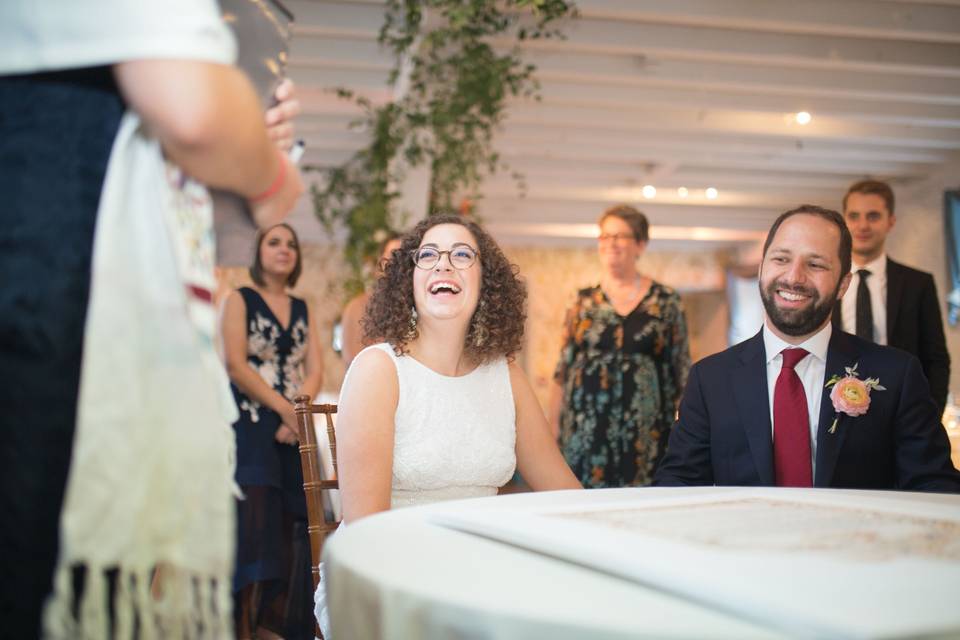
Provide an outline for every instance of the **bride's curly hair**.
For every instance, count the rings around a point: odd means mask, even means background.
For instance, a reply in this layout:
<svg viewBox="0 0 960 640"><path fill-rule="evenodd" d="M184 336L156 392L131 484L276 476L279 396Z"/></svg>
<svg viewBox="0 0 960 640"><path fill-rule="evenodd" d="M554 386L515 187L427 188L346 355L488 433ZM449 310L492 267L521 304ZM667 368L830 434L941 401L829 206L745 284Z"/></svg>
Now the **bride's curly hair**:
<svg viewBox="0 0 960 640"><path fill-rule="evenodd" d="M518 275L518 268L509 262L492 237L475 222L455 214L441 214L427 217L402 237L402 243L386 263L382 277L377 281L362 321L365 343L385 341L392 345L399 356L407 352L407 344L418 336L418 330L411 317L414 306L412 252L419 248L425 233L432 227L443 224L458 224L468 229L477 241L478 259L482 270L479 300L465 339L464 351L476 364L483 364L504 356L510 359L521 349L526 315L526 287Z"/></svg>

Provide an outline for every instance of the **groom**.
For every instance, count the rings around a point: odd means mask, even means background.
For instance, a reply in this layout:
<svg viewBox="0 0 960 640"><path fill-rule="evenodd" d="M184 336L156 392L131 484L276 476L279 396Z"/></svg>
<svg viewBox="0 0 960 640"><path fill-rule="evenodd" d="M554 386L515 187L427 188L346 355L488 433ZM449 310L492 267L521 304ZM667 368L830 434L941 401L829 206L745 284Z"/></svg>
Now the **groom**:
<svg viewBox="0 0 960 640"><path fill-rule="evenodd" d="M960 473L951 464L949 443L918 360L904 351L875 344L831 328L833 304L845 293L850 281L852 237L839 213L807 204L782 214L774 223L765 242L760 272L760 291L766 314L765 326L757 336L697 363L691 371L665 456L655 476L655 485L714 485L822 487L960 492Z"/></svg>

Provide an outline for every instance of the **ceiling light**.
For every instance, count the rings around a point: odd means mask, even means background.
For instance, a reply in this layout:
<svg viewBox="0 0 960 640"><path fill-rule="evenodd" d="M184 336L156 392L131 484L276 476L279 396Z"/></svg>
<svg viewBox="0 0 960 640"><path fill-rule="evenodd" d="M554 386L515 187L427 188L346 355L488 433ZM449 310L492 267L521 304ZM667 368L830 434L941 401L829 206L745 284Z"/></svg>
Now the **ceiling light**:
<svg viewBox="0 0 960 640"><path fill-rule="evenodd" d="M812 118L811 114L805 111L801 111L796 114L794 118L797 123L801 125L806 125L811 122Z"/></svg>
<svg viewBox="0 0 960 640"><path fill-rule="evenodd" d="M710 187L705 190L705 195L707 199L713 200L717 198L719 194L718 189Z"/></svg>
<svg viewBox="0 0 960 640"><path fill-rule="evenodd" d="M681 198L687 198L689 194L688 188L684 187L679 187L677 190L678 196Z"/></svg>
<svg viewBox="0 0 960 640"><path fill-rule="evenodd" d="M651 185L645 185L642 189L642 193L645 198L650 199L654 198L656 195L656 188Z"/></svg>

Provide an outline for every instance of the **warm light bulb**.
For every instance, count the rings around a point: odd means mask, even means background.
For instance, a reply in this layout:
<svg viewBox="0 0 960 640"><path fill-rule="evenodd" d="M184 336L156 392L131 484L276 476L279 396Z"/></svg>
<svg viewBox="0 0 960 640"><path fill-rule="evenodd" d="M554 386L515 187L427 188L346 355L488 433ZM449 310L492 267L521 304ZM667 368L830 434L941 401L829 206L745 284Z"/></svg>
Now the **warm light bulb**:
<svg viewBox="0 0 960 640"><path fill-rule="evenodd" d="M688 188L684 187L679 187L677 190L678 196L681 198L687 198L689 194Z"/></svg>
<svg viewBox="0 0 960 640"><path fill-rule="evenodd" d="M650 199L654 198L656 195L656 188L651 185L645 185L642 189L642 193L645 198Z"/></svg>
<svg viewBox="0 0 960 640"><path fill-rule="evenodd" d="M802 125L806 125L811 122L812 118L811 113L804 111L799 111L795 116L795 120L798 124Z"/></svg>
<svg viewBox="0 0 960 640"><path fill-rule="evenodd" d="M707 199L713 200L717 198L719 194L718 189L710 187L705 190L705 195Z"/></svg>

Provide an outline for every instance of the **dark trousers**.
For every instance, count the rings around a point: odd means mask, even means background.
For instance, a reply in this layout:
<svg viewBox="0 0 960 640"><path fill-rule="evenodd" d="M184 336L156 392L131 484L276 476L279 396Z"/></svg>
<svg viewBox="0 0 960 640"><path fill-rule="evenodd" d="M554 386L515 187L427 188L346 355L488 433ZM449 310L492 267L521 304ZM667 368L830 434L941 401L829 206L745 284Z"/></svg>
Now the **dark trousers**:
<svg viewBox="0 0 960 640"><path fill-rule="evenodd" d="M93 235L99 198L111 147L124 109L109 67L62 72L0 77L0 577L0 638L26 639L39 637L42 606L51 589L58 549L59 519L70 462L76 415L85 318L89 293Z"/></svg>

